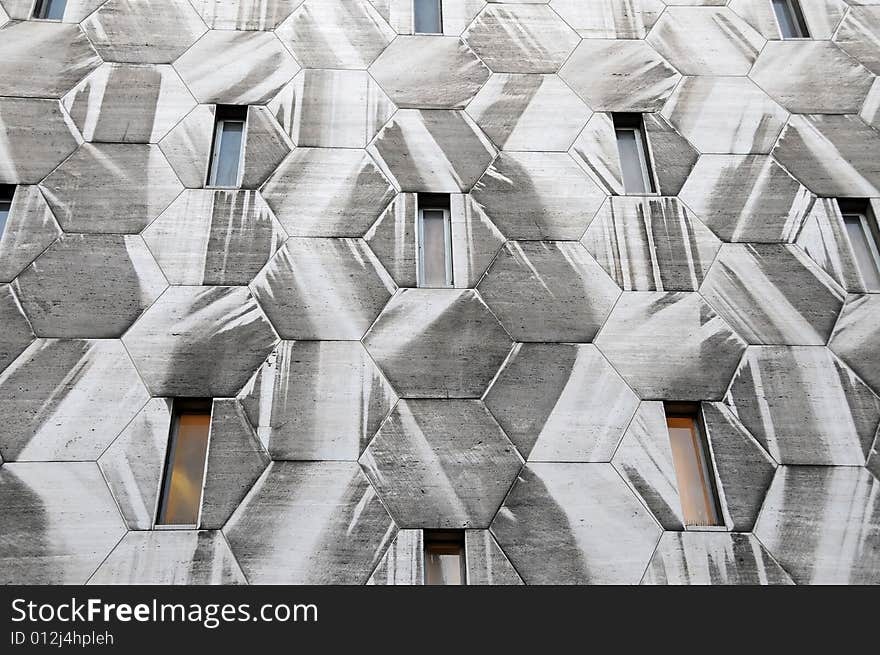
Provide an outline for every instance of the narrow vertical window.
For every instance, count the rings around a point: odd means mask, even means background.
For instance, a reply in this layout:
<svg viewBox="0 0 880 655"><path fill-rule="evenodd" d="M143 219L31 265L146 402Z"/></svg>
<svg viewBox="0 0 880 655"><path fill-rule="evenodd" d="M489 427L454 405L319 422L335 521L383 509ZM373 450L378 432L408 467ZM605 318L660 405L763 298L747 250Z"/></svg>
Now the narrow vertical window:
<svg viewBox="0 0 880 655"><path fill-rule="evenodd" d="M442 0L413 0L414 33L419 34L442 34Z"/></svg>
<svg viewBox="0 0 880 655"><path fill-rule="evenodd" d="M38 19L51 20L62 20L66 8L67 0L38 0L34 8L33 17Z"/></svg>
<svg viewBox="0 0 880 655"><path fill-rule="evenodd" d="M448 288L453 286L451 231L451 225L449 196L445 194L418 194L418 216L417 225L418 261L417 278L419 287L434 288Z"/></svg>
<svg viewBox="0 0 880 655"><path fill-rule="evenodd" d="M427 530L424 533L425 577L425 585L467 585L464 531L455 531Z"/></svg>
<svg viewBox="0 0 880 655"><path fill-rule="evenodd" d="M688 403L667 403L665 407L667 427L670 441L679 494L684 520L686 526L717 526L721 524L719 511L713 476L709 464L699 405Z"/></svg>
<svg viewBox="0 0 880 655"><path fill-rule="evenodd" d="M631 195L654 193L655 189L651 169L651 164L641 114L614 114L613 118L625 193Z"/></svg>
<svg viewBox="0 0 880 655"><path fill-rule="evenodd" d="M15 190L15 186L11 185L0 185L0 238L3 235L10 213Z"/></svg>
<svg viewBox="0 0 880 655"><path fill-rule="evenodd" d="M157 525L194 527L198 524L210 428L212 401L208 399L175 399L173 403L172 421L157 520Z"/></svg>
<svg viewBox="0 0 880 655"><path fill-rule="evenodd" d="M856 264L868 291L880 291L880 234L876 220L867 201L841 200L838 201L849 241L856 260Z"/></svg>
<svg viewBox="0 0 880 655"><path fill-rule="evenodd" d="M809 34L803 14L800 5L799 0L771 0L782 39L788 39L809 38Z"/></svg>
<svg viewBox="0 0 880 655"><path fill-rule="evenodd" d="M246 126L247 106L229 106L217 105L215 115L215 126L208 181L208 186L231 188L239 186L240 173Z"/></svg>

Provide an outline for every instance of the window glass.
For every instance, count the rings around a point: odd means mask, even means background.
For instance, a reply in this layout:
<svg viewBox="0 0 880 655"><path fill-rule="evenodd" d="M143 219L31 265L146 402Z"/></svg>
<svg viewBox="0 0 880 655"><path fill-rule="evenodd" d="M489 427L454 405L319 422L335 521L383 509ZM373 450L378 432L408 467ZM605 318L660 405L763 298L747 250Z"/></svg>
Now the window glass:
<svg viewBox="0 0 880 655"><path fill-rule="evenodd" d="M245 122L236 120L223 120L218 122L215 138L215 154L213 160L213 173L211 182L213 186L226 187L234 187L238 185L239 169L242 151L242 142Z"/></svg>
<svg viewBox="0 0 880 655"><path fill-rule="evenodd" d="M4 233L11 209L13 195L13 191L4 191L3 187L0 187L0 237Z"/></svg>
<svg viewBox="0 0 880 655"><path fill-rule="evenodd" d="M466 585L466 577L464 539L463 533L459 531L453 532L425 531L425 585Z"/></svg>
<svg viewBox="0 0 880 655"><path fill-rule="evenodd" d="M880 290L880 252L871 232L867 216L863 214L848 213L843 215L844 222L849 240L855 256L857 267L868 290Z"/></svg>
<svg viewBox="0 0 880 655"><path fill-rule="evenodd" d="M650 191L649 180L642 138L641 131L635 128L618 128L616 131L618 148L621 164L625 193L630 194L642 194Z"/></svg>
<svg viewBox="0 0 880 655"><path fill-rule="evenodd" d="M772 0L773 7L780 30L781 37L784 39L805 38L809 36L804 19L797 0Z"/></svg>
<svg viewBox="0 0 880 655"><path fill-rule="evenodd" d="M437 34L442 33L441 0L414 0L413 4L414 16L414 32L418 34Z"/></svg>
<svg viewBox="0 0 880 655"><path fill-rule="evenodd" d="M54 20L61 20L63 19L66 6L66 0L43 0L38 3L35 13L35 17L43 19Z"/></svg>
<svg viewBox="0 0 880 655"><path fill-rule="evenodd" d="M159 514L157 524L168 525L196 525L198 521L210 425L210 400L195 406L185 403L181 408L176 400L172 423L168 455Z"/></svg>
<svg viewBox="0 0 880 655"><path fill-rule="evenodd" d="M450 286L448 266L449 262L448 250L449 238L448 211L441 209L422 209L421 214L420 241L421 287L441 288Z"/></svg>
<svg viewBox="0 0 880 655"><path fill-rule="evenodd" d="M719 517L712 479L708 464L697 416L686 416L667 413L667 425L679 493L685 525L692 526L712 526L719 525Z"/></svg>

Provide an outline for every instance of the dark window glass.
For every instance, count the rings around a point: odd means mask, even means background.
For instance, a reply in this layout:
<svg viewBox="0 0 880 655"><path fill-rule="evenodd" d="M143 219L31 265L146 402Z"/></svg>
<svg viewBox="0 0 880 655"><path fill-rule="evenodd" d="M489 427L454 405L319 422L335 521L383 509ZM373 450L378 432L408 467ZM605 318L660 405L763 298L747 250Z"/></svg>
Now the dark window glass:
<svg viewBox="0 0 880 655"><path fill-rule="evenodd" d="M654 192L654 187L647 145L644 134L643 124L641 115L635 114L615 114L613 118L625 193L637 195Z"/></svg>
<svg viewBox="0 0 880 655"><path fill-rule="evenodd" d="M210 426L212 401L208 399L175 399L161 496L157 524L164 525L194 526L198 523Z"/></svg>
<svg viewBox="0 0 880 655"><path fill-rule="evenodd" d="M11 210L12 203L15 190L15 186L7 185L0 185L0 238L3 235Z"/></svg>
<svg viewBox="0 0 880 655"><path fill-rule="evenodd" d="M808 38L809 34L803 14L798 0L772 0L773 9L780 29L780 34L783 39Z"/></svg>
<svg viewBox="0 0 880 655"><path fill-rule="evenodd" d="M215 128L208 182L210 186L223 187L235 187L239 186L239 180L247 112L247 107L230 107L218 106L215 115Z"/></svg>
<svg viewBox="0 0 880 655"><path fill-rule="evenodd" d="M453 531L425 530L424 535L425 565L425 585L465 585L467 580L464 535L463 531Z"/></svg>
<svg viewBox="0 0 880 655"><path fill-rule="evenodd" d="M418 34L438 34L442 33L442 21L441 0L413 0L414 24L414 32Z"/></svg>
<svg viewBox="0 0 880 655"><path fill-rule="evenodd" d="M418 281L420 287L435 288L447 288L453 286L452 273L451 226L449 203L449 196L441 194L419 194L418 199L419 204L417 233L418 245Z"/></svg>

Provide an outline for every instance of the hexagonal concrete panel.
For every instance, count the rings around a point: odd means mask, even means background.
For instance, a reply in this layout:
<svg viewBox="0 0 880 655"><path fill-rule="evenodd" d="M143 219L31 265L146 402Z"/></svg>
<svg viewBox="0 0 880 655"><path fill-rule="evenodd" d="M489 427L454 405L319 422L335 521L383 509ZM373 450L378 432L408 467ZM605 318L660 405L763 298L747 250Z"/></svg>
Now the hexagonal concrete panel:
<svg viewBox="0 0 880 655"><path fill-rule="evenodd" d="M483 84L489 79L490 71L460 39L452 37L443 38L419 35L398 37L382 53L370 67L370 73L398 107L459 109L467 105Z"/></svg>
<svg viewBox="0 0 880 655"><path fill-rule="evenodd" d="M766 42L762 36L727 7L668 7L647 37L647 41L678 70L685 75L714 75L725 76L746 75Z"/></svg>
<svg viewBox="0 0 880 655"><path fill-rule="evenodd" d="M264 104L273 97L300 69L299 65L273 34L268 32L250 32L223 30L211 30L205 34L174 63L174 67L199 102L209 104L250 105Z"/></svg>
<svg viewBox="0 0 880 655"><path fill-rule="evenodd" d="M84 584L125 533L125 527L95 462L64 463L56 462L7 463L0 467L0 495L4 500L4 511L0 513L0 531L4 536L4 545L0 560L0 581L4 584Z"/></svg>
<svg viewBox="0 0 880 655"><path fill-rule="evenodd" d="M567 151L592 114L590 109L557 75L513 74L495 73L468 104L467 112L499 149L524 151ZM552 123L546 119L551 113L555 116Z"/></svg>
<svg viewBox="0 0 880 655"><path fill-rule="evenodd" d="M171 63L188 49L208 29L190 3L182 3L175 0L109 0L83 22L83 28L104 61L138 63Z"/></svg>
<svg viewBox="0 0 880 655"><path fill-rule="evenodd" d="M297 146L337 148L364 148L391 116L396 108L373 78L366 71L330 70L307 69L300 72L268 105L272 113Z"/></svg>
<svg viewBox="0 0 880 655"><path fill-rule="evenodd" d="M797 234L814 200L813 195L770 157L755 155L737 156L705 155L700 157L679 196L720 239L736 242L791 242Z"/></svg>
<svg viewBox="0 0 880 655"><path fill-rule="evenodd" d="M193 287L170 287L142 316L123 337L123 341L152 394L156 396L228 397L236 394L275 346L277 335L247 288L223 286Z"/></svg>
<svg viewBox="0 0 880 655"><path fill-rule="evenodd" d="M372 487L354 462L273 462L226 524L223 531L248 580L256 584L365 584L398 530Z"/></svg>
<svg viewBox="0 0 880 655"><path fill-rule="evenodd" d="M79 23L101 5L106 0L67 0L61 8L63 16L59 19L54 19L66 23ZM0 17L4 8L12 20L24 20L33 19L35 13L34 0L0 0ZM0 20L0 25L4 21Z"/></svg>
<svg viewBox="0 0 880 655"><path fill-rule="evenodd" d="M426 400L400 400L359 460L364 471L397 524L403 528L487 528L523 464L513 445L479 400Z"/></svg>
<svg viewBox="0 0 880 655"><path fill-rule="evenodd" d="M550 5L560 16L584 38L607 39L643 39L666 6L661 0L636 0L621 4L617 2L585 2L581 0L551 0Z"/></svg>
<svg viewBox="0 0 880 655"><path fill-rule="evenodd" d="M674 400L719 400L723 395L747 345L713 309L696 293L624 292L596 339L595 343L615 368L643 399Z"/></svg>
<svg viewBox="0 0 880 655"><path fill-rule="evenodd" d="M880 148L880 133L870 128L855 115L792 115L772 154L785 168L816 195L828 197L880 197L880 161L872 155Z"/></svg>
<svg viewBox="0 0 880 655"><path fill-rule="evenodd" d="M880 73L880 54L877 50L876 45L877 40L880 36L880 7L872 6L852 6L840 26L833 39L836 44L851 56L859 61L876 75Z"/></svg>
<svg viewBox="0 0 880 655"><path fill-rule="evenodd" d="M227 0L193 0L192 4L210 28L216 29L239 30L272 30L303 2L303 0L259 0L261 2L243 3Z"/></svg>
<svg viewBox="0 0 880 655"><path fill-rule="evenodd" d="M276 34L294 54L299 62L306 68L350 69L366 69L395 37L394 32L372 5L366 0L305 0L299 8L276 29Z"/></svg>
<svg viewBox="0 0 880 655"><path fill-rule="evenodd" d="M880 584L880 552L876 547L880 534L880 482L864 469L851 467L781 467L768 494L760 519L755 528L755 535L799 584Z"/></svg>
<svg viewBox="0 0 880 655"><path fill-rule="evenodd" d="M418 397L475 398L481 396L508 354L512 341L475 290L417 289L402 289L396 293L363 339L364 345L401 397Z"/></svg>
<svg viewBox="0 0 880 655"><path fill-rule="evenodd" d="M11 206L4 228L0 237L0 281L5 282L11 281L62 233L38 186L17 186L13 197Z"/></svg>
<svg viewBox="0 0 880 655"><path fill-rule="evenodd" d="M594 346L589 344L526 344L516 345L504 368L500 372L484 397L485 404L527 461L608 462L639 403L637 397Z"/></svg>
<svg viewBox="0 0 880 655"><path fill-rule="evenodd" d="M516 73L556 73L579 41L579 36L549 7L542 4L489 4L477 17L464 33L463 38L493 72Z"/></svg>
<svg viewBox="0 0 880 655"><path fill-rule="evenodd" d="M775 41L768 43L762 51L748 76L775 100L790 111L798 113L858 113L875 78L870 72L829 41Z"/></svg>
<svg viewBox="0 0 880 655"><path fill-rule="evenodd" d="M286 242L252 283L252 291L283 339L360 340L396 289L393 281L362 239L293 238Z"/></svg>
<svg viewBox="0 0 880 655"><path fill-rule="evenodd" d="M639 40L609 40L587 39L581 42L558 73L595 111L624 112L658 112L682 77L646 42Z"/></svg>
<svg viewBox="0 0 880 655"><path fill-rule="evenodd" d="M196 106L195 100L174 69L167 65L144 65L104 64L75 87L63 98L62 103L87 141L142 143L157 142L189 112Z"/></svg>
<svg viewBox="0 0 880 655"><path fill-rule="evenodd" d="M0 452L5 461L95 460L148 401L149 395L119 340L67 340L37 339L0 376L0 419L5 427L0 438Z"/></svg>
<svg viewBox="0 0 880 655"><path fill-rule="evenodd" d="M158 298L169 284L141 238L135 235L90 235L76 234L62 236L20 274L15 283L15 287L36 334L41 337L88 338L117 338Z"/></svg>
<svg viewBox="0 0 880 655"><path fill-rule="evenodd" d="M361 344L357 342L303 341L282 341L242 391L240 398L247 415L274 460L357 460L398 398Z"/></svg>
<svg viewBox="0 0 880 655"><path fill-rule="evenodd" d="M684 77L663 109L663 114L701 153L738 154L767 153L771 150L789 114L752 82L742 77L701 77Z"/></svg>
<svg viewBox="0 0 880 655"><path fill-rule="evenodd" d="M478 286L480 292L505 329L518 341L551 342L590 342L603 324L620 293L619 288L580 244L571 242L519 242L509 241Z"/></svg>
<svg viewBox="0 0 880 655"><path fill-rule="evenodd" d="M398 111L392 119L380 132L368 150L382 169L401 191L449 193L468 192L494 159L496 152L490 141L464 112L448 110L422 110L407 109Z"/></svg>
<svg viewBox="0 0 880 655"><path fill-rule="evenodd" d="M834 33L849 6L845 0L801 0L798 5L807 27L810 37L814 39L830 39ZM730 0L729 7L769 40L778 40L782 38L778 21L772 4L764 0Z"/></svg>
<svg viewBox="0 0 880 655"><path fill-rule="evenodd" d="M720 241L675 198L647 198L614 196L607 200L580 241L623 290L650 291L693 291L698 289L720 247Z"/></svg>
<svg viewBox="0 0 880 655"><path fill-rule="evenodd" d="M101 60L78 25L65 24L47 21L11 22L0 29L0 95L42 98L60 98L89 73L101 64Z"/></svg>
<svg viewBox="0 0 880 655"><path fill-rule="evenodd" d="M838 465L863 466L880 422L880 399L825 347L751 346L731 385L726 399L744 425L780 464Z"/></svg>
<svg viewBox="0 0 880 655"><path fill-rule="evenodd" d="M58 101L20 98L0 98L0 184L36 184L53 170L76 149L81 139Z"/></svg>
<svg viewBox="0 0 880 655"><path fill-rule="evenodd" d="M221 190L185 190L143 233L143 237L170 283L180 285L241 285L248 284L287 238L271 211L258 192Z"/></svg>
<svg viewBox="0 0 880 655"><path fill-rule="evenodd" d="M363 150L297 148L279 167L262 188L262 194L289 235L303 237L362 237L394 197L394 189L370 157Z"/></svg>
<svg viewBox="0 0 880 655"><path fill-rule="evenodd" d="M493 535L527 584L635 584L640 580L662 532L658 525L609 464L557 463L530 463L522 471L491 526Z"/></svg>
<svg viewBox="0 0 880 655"><path fill-rule="evenodd" d="M9 284L0 285L0 322L3 326L3 330L0 334L0 371L4 370L31 342L34 338L34 332L23 311L18 299Z"/></svg>
<svg viewBox="0 0 880 655"><path fill-rule="evenodd" d="M543 239L576 240L582 236L590 220L605 199L605 194L567 153L513 153L503 152L474 186L471 197L508 239Z"/></svg>
<svg viewBox="0 0 880 655"><path fill-rule="evenodd" d="M871 294L850 298L845 306L829 343L829 347L873 388L874 392L880 395L880 325L876 320L877 313L880 309L880 295Z"/></svg>
<svg viewBox="0 0 880 655"><path fill-rule="evenodd" d="M163 211L176 198L183 188L158 146L134 144L95 144L85 143L59 167L43 180L41 187L48 202L63 229L70 232L103 233L138 233Z"/></svg>
<svg viewBox="0 0 880 655"><path fill-rule="evenodd" d="M485 0L443 0L441 15L441 34L457 36L466 28L486 4ZM414 3L410 0L370 0L376 9L398 34L406 35L413 34L414 28Z"/></svg>

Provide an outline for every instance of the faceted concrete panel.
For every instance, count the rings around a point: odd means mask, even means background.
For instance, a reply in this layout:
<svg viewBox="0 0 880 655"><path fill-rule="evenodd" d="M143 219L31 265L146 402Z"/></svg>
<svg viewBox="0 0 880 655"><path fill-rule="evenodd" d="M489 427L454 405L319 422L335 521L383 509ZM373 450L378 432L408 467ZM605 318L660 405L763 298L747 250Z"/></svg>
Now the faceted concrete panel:
<svg viewBox="0 0 880 655"><path fill-rule="evenodd" d="M876 393L880 394L880 324L877 319L880 314L880 295L873 294L856 297L851 297L844 308L829 344L830 348L873 388Z"/></svg>
<svg viewBox="0 0 880 655"><path fill-rule="evenodd" d="M155 396L227 397L236 394L275 346L277 336L248 290L243 287L214 286L210 287L170 287L124 335L123 341L151 392Z"/></svg>
<svg viewBox="0 0 880 655"><path fill-rule="evenodd" d="M357 342L282 341L242 391L241 402L260 439L274 460L357 460L398 398L361 344Z"/></svg>
<svg viewBox="0 0 880 655"><path fill-rule="evenodd" d="M582 41L561 69L559 75L596 111L621 112L653 112L661 109L681 77L649 44L639 40L608 40L588 39Z"/></svg>
<svg viewBox="0 0 880 655"><path fill-rule="evenodd" d="M11 286L6 284L0 286L0 323L3 327L0 337L0 372L15 360L18 355L29 345L34 338L34 333Z"/></svg>
<svg viewBox="0 0 880 655"><path fill-rule="evenodd" d="M65 24L46 21L10 22L0 29L0 96L20 96L40 98L60 98L90 72L101 64L101 60L78 25Z"/></svg>
<svg viewBox="0 0 880 655"><path fill-rule="evenodd" d="M424 554L423 531L419 529L411 530L399 530L377 566L366 583L368 585L424 585Z"/></svg>
<svg viewBox="0 0 880 655"><path fill-rule="evenodd" d="M491 526L491 530L500 545L527 584L636 584L642 576L661 533L661 529L609 464L535 463L525 466Z"/></svg>
<svg viewBox="0 0 880 655"><path fill-rule="evenodd" d="M752 82L743 77L684 77L663 110L663 115L702 153L738 154L767 153L771 150L789 114Z"/></svg>
<svg viewBox="0 0 880 655"><path fill-rule="evenodd" d="M480 292L505 329L518 341L557 341L590 342L603 324L620 293L619 288L580 244L569 242L508 242L478 286Z"/></svg>
<svg viewBox="0 0 880 655"><path fill-rule="evenodd" d="M616 0L595 0L588 2L581 0L551 0L550 5L558 14L584 38L607 39L643 39L665 8L665 4L660 0L628 0L623 3Z"/></svg>
<svg viewBox="0 0 880 655"><path fill-rule="evenodd" d="M456 109L463 108L489 78L490 72L485 66L460 39L452 37L420 36L399 37L387 47L370 68L370 73L398 107Z"/></svg>
<svg viewBox="0 0 880 655"><path fill-rule="evenodd" d="M425 110L405 109L397 112L393 118L380 132L368 149L388 177L395 181L398 189L404 191L448 193L468 192L495 158L495 150L490 141L464 112L447 110Z"/></svg>
<svg viewBox="0 0 880 655"><path fill-rule="evenodd" d="M877 48L877 42L880 37L880 7L870 6L853 6L841 24L833 39L835 43L851 56L859 61L876 75L880 73L880 53Z"/></svg>
<svg viewBox="0 0 880 655"><path fill-rule="evenodd" d="M397 529L375 492L354 462L273 462L225 526L224 533L248 580L255 584L363 584L375 568L395 534Z"/></svg>
<svg viewBox="0 0 880 655"><path fill-rule="evenodd" d="M37 186L19 186L16 190L8 217L0 238L0 281L11 281L61 234L61 230Z"/></svg>
<svg viewBox="0 0 880 655"><path fill-rule="evenodd" d="M467 584L472 586L481 585L522 585L523 581L497 543L489 530L467 530L465 534L465 555L467 570Z"/></svg>
<svg viewBox="0 0 880 655"><path fill-rule="evenodd" d="M84 584L125 533L124 525L98 468L93 462L69 463L7 463L0 467L0 496L3 500L3 510L0 514L0 531L3 535L3 547L0 553L0 580L3 584Z"/></svg>
<svg viewBox="0 0 880 655"><path fill-rule="evenodd" d="M880 148L880 134L866 125L857 116L827 115L792 115L773 152L774 157L815 194L828 197L861 197L880 196L880 162L874 155Z"/></svg>
<svg viewBox="0 0 880 655"><path fill-rule="evenodd" d="M237 0L192 0L192 4L210 28L216 29L239 30L272 30L301 4L303 0L261 0L257 2L241 2Z"/></svg>
<svg viewBox="0 0 880 655"><path fill-rule="evenodd" d="M527 461L608 462L638 405L638 398L592 344L530 344L517 344L507 362L485 395L484 402Z"/></svg>
<svg viewBox="0 0 880 655"><path fill-rule="evenodd" d="M253 282L252 290L280 335L286 339L358 340L364 335L395 290L394 283L362 239L319 239L294 237L287 241Z"/></svg>
<svg viewBox="0 0 880 655"><path fill-rule="evenodd" d="M835 30L846 12L848 5L844 0L799 0L800 9L806 23L811 39L830 39ZM768 40L778 40L782 38L779 26L772 3L762 0L730 0L729 7L745 20Z"/></svg>
<svg viewBox="0 0 880 655"><path fill-rule="evenodd" d="M297 146L340 148L363 148L390 118L396 108L370 75L366 71L324 70L307 69L300 72L269 104L269 109Z"/></svg>
<svg viewBox="0 0 880 655"><path fill-rule="evenodd" d="M273 97L299 70L299 65L273 34L266 32L250 32L219 30L211 30L175 62L174 66L199 103L239 105L264 104Z"/></svg>
<svg viewBox="0 0 880 655"><path fill-rule="evenodd" d="M0 439L0 452L5 461L95 460L116 437L145 404L150 397L119 340L65 340L37 339L0 376L0 415L4 429Z"/></svg>
<svg viewBox="0 0 880 655"><path fill-rule="evenodd" d="M294 54L299 62L307 68L350 69L366 69L395 37L394 32L367 0L306 0L293 14L277 28L276 33L282 41Z"/></svg>
<svg viewBox="0 0 880 655"><path fill-rule="evenodd" d="M77 235L63 235L18 276L15 287L36 334L41 337L86 338L117 338L158 298L168 285L161 271L141 238L134 235Z"/></svg>
<svg viewBox="0 0 880 655"><path fill-rule="evenodd" d="M186 190L143 232L143 237L169 282L178 285L243 285L249 283L286 239L286 235L260 194L254 191L198 190Z"/></svg>
<svg viewBox="0 0 880 655"><path fill-rule="evenodd" d="M173 0L109 0L83 22L83 28L100 55L105 61L138 63L171 63L188 49L208 29L189 2L184 3Z"/></svg>
<svg viewBox="0 0 880 655"><path fill-rule="evenodd" d="M128 532L90 579L88 584L111 585L230 585L247 583L226 541L220 532L185 530L170 530L147 532Z"/></svg>
<svg viewBox="0 0 880 655"><path fill-rule="evenodd" d="M647 41L678 70L685 75L747 75L759 52L766 42L764 38L731 10L724 7L668 7L647 37Z"/></svg>
<svg viewBox="0 0 880 655"><path fill-rule="evenodd" d="M706 532L665 532L662 537L641 584L656 585L789 585L794 584L790 577L753 535L738 533L730 534Z"/></svg>
<svg viewBox="0 0 880 655"><path fill-rule="evenodd" d="M605 270L624 290L647 291L681 290L693 291L698 289L721 245L718 239L675 198L612 197L606 202L580 241Z"/></svg>
<svg viewBox="0 0 880 655"><path fill-rule="evenodd" d="M169 66L112 64L103 65L70 91L61 102L87 141L139 143L157 142L188 113L196 106L195 100L173 68Z"/></svg>
<svg viewBox="0 0 880 655"><path fill-rule="evenodd" d="M119 144L95 144L85 143L40 185L63 230L70 232L107 233L138 233L164 210L184 188L158 147L153 145Z"/></svg>
<svg viewBox="0 0 880 655"><path fill-rule="evenodd" d="M776 41L768 43L762 51L750 73L750 78L775 100L788 110L798 113L858 113L874 79L870 72L829 41Z"/></svg>
<svg viewBox="0 0 880 655"><path fill-rule="evenodd" d="M80 138L74 126L62 109L58 101L18 98L0 98L0 184L36 184L54 169L77 148Z"/></svg>
<svg viewBox="0 0 880 655"><path fill-rule="evenodd" d="M700 158L680 193L681 198L715 234L725 241L744 242L789 242L793 240L814 200L812 195L771 158L757 155L737 156L705 155Z"/></svg>
<svg viewBox="0 0 880 655"><path fill-rule="evenodd" d="M401 289L392 298L363 340L364 345L400 395L404 397L480 397L508 354L512 341L474 290L418 289Z"/></svg>
<svg viewBox="0 0 880 655"><path fill-rule="evenodd" d="M880 419L880 399L824 347L768 347L750 347L732 383L726 400L743 424L780 464L791 464L862 466L873 442Z"/></svg>
<svg viewBox="0 0 880 655"><path fill-rule="evenodd" d="M575 240L581 237L591 217L602 204L605 194L566 153L511 153L503 152L475 185L471 197L508 239L552 239Z"/></svg>
<svg viewBox="0 0 880 655"><path fill-rule="evenodd" d="M768 244L724 244L700 290L701 294L734 329L751 344L823 345L827 342L844 302L845 292L796 246Z"/></svg>
<svg viewBox="0 0 880 655"><path fill-rule="evenodd" d="M768 493L761 516L755 528L755 534L798 584L880 584L880 506L879 482L866 469L850 467L811 467L781 467Z"/></svg>
<svg viewBox="0 0 880 655"><path fill-rule="evenodd" d="M477 17L464 33L463 38L493 72L512 73L556 73L578 43L579 37L549 6L528 4L512 5L489 4Z"/></svg>
<svg viewBox="0 0 880 655"><path fill-rule="evenodd" d="M615 368L643 399L716 400L722 398L746 345L697 293L625 292L620 298L595 342Z"/></svg>
<svg viewBox="0 0 880 655"><path fill-rule="evenodd" d="M643 121L654 165L658 193L671 196L679 193L687 178L697 161L699 154L689 142L684 138L659 114L643 114Z"/></svg>
<svg viewBox="0 0 880 655"><path fill-rule="evenodd" d="M359 461L364 471L397 524L404 528L488 528L523 463L515 448L481 402L476 400L425 400L400 400Z"/></svg>
<svg viewBox="0 0 880 655"><path fill-rule="evenodd" d="M441 28L443 35L459 35L466 28L485 5L485 0L444 0L442 4L441 19L442 24ZM398 34L412 34L414 26L412 0L370 0L376 9Z"/></svg>
<svg viewBox="0 0 880 655"><path fill-rule="evenodd" d="M511 74L496 73L492 75L468 105L467 112L498 148L517 151L567 151L592 114L590 109L557 75ZM553 115L553 122L547 120L548 115Z"/></svg>
<svg viewBox="0 0 880 655"><path fill-rule="evenodd" d="M273 210L287 233L292 236L311 237L361 237L394 197L394 190L370 157L360 150L297 148L268 180L262 190L262 195Z"/></svg>

